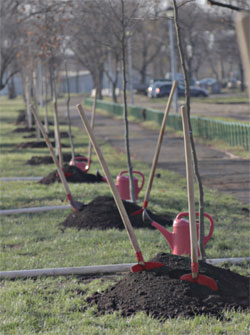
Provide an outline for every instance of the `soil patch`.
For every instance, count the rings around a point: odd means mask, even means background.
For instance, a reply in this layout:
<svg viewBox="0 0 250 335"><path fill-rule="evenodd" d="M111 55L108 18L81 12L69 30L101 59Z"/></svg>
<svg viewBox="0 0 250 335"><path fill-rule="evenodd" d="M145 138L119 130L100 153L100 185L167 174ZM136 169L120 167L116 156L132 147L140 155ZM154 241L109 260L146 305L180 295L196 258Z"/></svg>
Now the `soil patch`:
<svg viewBox="0 0 250 335"><path fill-rule="evenodd" d="M71 214L61 223L59 225L60 228L69 228L74 227L78 229L98 229L103 230L115 228L120 230L124 229L124 225L114 200L112 197L104 196L97 197L88 204L84 206L83 210L79 212L75 212ZM156 229L151 225L143 222L142 215L131 215L136 211L140 210L142 208L137 205L131 202L123 201L124 206L130 219L131 223L134 228L141 228ZM162 216L156 215L149 211L148 212L153 220L163 225L172 225L173 219L169 216Z"/></svg>
<svg viewBox="0 0 250 335"><path fill-rule="evenodd" d="M19 127L21 128L16 128L12 131L15 133L31 132L34 132L35 130L35 129L33 126L32 128L26 127Z"/></svg>
<svg viewBox="0 0 250 335"><path fill-rule="evenodd" d="M67 132L60 132L60 137L63 138L69 138L69 136ZM31 134L23 136L23 138L36 138L36 134L34 133L32 134ZM49 138L54 138L55 134L54 131L51 131L47 134Z"/></svg>
<svg viewBox="0 0 250 335"><path fill-rule="evenodd" d="M32 156L31 159L26 162L26 164L31 165L49 164L53 164L54 163L52 157L50 156ZM63 160L67 162L71 161L72 155L71 153L63 153Z"/></svg>
<svg viewBox="0 0 250 335"><path fill-rule="evenodd" d="M97 172L96 176L95 174L85 173L78 168L74 166L71 166L67 164L64 164L63 169L65 176L67 181L73 183L99 183L104 182L103 177ZM55 170L40 180L39 183L42 184L48 185L57 182L61 182L60 178L56 170Z"/></svg>
<svg viewBox="0 0 250 335"><path fill-rule="evenodd" d="M16 145L17 150L18 149L33 148L42 148L47 147L47 146L46 142L42 141L39 142L35 141L31 141L29 142L22 142ZM61 147L64 148L68 147L70 146L61 143ZM55 142L51 142L52 146L56 147L55 146Z"/></svg>
<svg viewBox="0 0 250 335"><path fill-rule="evenodd" d="M185 257L177 256L169 254L160 253L150 261L159 261L165 264L164 267L148 271L127 274L119 281L101 293L96 292L91 297L87 298L87 303L91 305L96 304L98 309L97 315L119 311L126 317L139 311L142 311L155 318L165 320L169 318L184 317L192 317L203 314L214 316L221 319L223 314L223 309L245 309L250 308L249 303L249 278L240 275L231 271L210 265L200 261L200 273L208 276L217 282L219 289L218 291L213 291L205 286L180 280L179 277L183 274L190 273L190 259Z"/></svg>

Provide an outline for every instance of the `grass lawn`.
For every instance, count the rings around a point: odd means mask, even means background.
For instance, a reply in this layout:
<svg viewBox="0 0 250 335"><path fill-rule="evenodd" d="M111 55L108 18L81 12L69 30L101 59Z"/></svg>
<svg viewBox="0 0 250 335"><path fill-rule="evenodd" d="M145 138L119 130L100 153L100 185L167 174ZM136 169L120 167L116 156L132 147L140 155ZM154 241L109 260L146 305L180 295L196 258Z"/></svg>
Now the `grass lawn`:
<svg viewBox="0 0 250 335"><path fill-rule="evenodd" d="M250 330L250 314L242 311L225 311L224 321L210 317L198 316L193 319L177 319L169 320L164 323L154 320L142 313L126 318L121 317L118 313L102 316L95 316L96 307L92 307L85 311L87 297L96 291L101 291L119 279L120 275L93 279L79 276L57 277L42 277L34 279L0 280L0 334L6 335L53 334L63 335L98 334L112 335L117 334L179 334L209 334L248 335ZM29 214L9 215L2 215L0 224L1 242L0 271L10 270L80 266L136 262L126 232L112 229L106 231L66 229L63 234L57 226L72 210L63 210ZM240 257L249 256L249 214L236 199L205 188L205 211L212 215L215 223L214 233L206 248L208 258ZM21 138L25 134L13 132L19 109L24 108L21 99L10 101L0 97L0 139L1 155L0 159L1 177L36 176L44 176L56 168L52 165L31 166L26 164L27 160L36 155L49 155L48 149L16 149L16 144L31 140ZM66 204L64 189L60 183L47 186L30 181L1 182L1 209L5 209ZM186 180L173 172L160 170L161 178L155 178L150 198L149 209L159 214L169 214L174 218L180 211L187 211ZM162 235L157 231L139 229L135 231L146 261L159 252L170 252L170 249ZM75 199L86 203L99 195L111 195L108 185L69 184L70 189ZM121 171L121 166L125 166L126 162L125 156L118 155L110 146L99 143L114 177ZM80 154L87 154L88 136L77 129L73 129L75 145ZM244 275L250 276L250 262L239 265L222 264L223 266ZM134 168L143 171L147 177L150 169L141 162L134 162ZM101 168L95 155L93 155L92 173ZM139 198L139 204L143 204L143 190ZM68 139L63 139L63 143L69 144ZM65 124L61 129L67 131Z"/></svg>

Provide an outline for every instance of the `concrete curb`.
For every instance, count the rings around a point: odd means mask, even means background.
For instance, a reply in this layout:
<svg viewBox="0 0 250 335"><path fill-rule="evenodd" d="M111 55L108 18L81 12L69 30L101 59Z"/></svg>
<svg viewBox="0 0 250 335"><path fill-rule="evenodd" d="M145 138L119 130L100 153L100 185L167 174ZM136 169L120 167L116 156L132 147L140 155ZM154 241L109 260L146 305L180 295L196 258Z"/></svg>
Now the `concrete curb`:
<svg viewBox="0 0 250 335"><path fill-rule="evenodd" d="M38 181L42 179L44 177L2 177L1 176L0 181Z"/></svg>
<svg viewBox="0 0 250 335"><path fill-rule="evenodd" d="M111 273L125 272L129 271L132 266L137 263L128 263L126 264L114 264L94 266L73 267L57 268L34 269L28 270L0 271L0 279L6 279L28 277L48 276L73 275L85 275ZM241 263L245 261L250 261L250 257L243 257L239 258L231 258L209 259L208 258L207 263L215 265L221 264L225 262L229 262L234 264Z"/></svg>
<svg viewBox="0 0 250 335"><path fill-rule="evenodd" d="M28 213L32 213L45 211L56 210L60 210L69 209L72 207L69 205L66 205L62 206L54 206L40 207L26 208L14 209L4 210L0 210L0 215L6 215L17 214Z"/></svg>

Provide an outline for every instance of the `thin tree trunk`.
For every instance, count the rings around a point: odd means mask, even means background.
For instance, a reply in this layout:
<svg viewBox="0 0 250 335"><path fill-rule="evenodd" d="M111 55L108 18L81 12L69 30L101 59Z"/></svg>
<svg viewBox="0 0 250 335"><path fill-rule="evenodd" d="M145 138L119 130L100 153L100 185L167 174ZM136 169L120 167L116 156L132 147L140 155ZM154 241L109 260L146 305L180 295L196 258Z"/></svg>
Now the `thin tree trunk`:
<svg viewBox="0 0 250 335"><path fill-rule="evenodd" d="M15 99L16 97L16 92L14 80L14 79L13 75L10 79L10 81L8 83L8 98L11 99Z"/></svg>
<svg viewBox="0 0 250 335"><path fill-rule="evenodd" d="M74 93L79 93L80 92L79 87L79 71L78 66L77 64L77 69L75 79L75 88L76 92Z"/></svg>
<svg viewBox="0 0 250 335"><path fill-rule="evenodd" d="M125 133L125 147L127 158L127 162L129 175L130 187L130 195L131 199L135 204L136 202L135 191L133 179L133 169L131 159L129 141L129 136L128 117L127 100L126 89L127 85L126 76L126 58L125 37L125 31L124 34L122 44L122 63L123 83L123 87L124 113Z"/></svg>
<svg viewBox="0 0 250 335"><path fill-rule="evenodd" d="M69 137L71 149L72 155L72 160L76 159L75 158L75 153L72 136L71 120L70 113L70 101L71 97L70 94L70 86L69 82L68 71L67 63L65 60L65 73L66 79L67 97L66 105L67 107L67 114L69 129Z"/></svg>
<svg viewBox="0 0 250 335"><path fill-rule="evenodd" d="M43 90L43 68L41 60L39 59L37 72L38 74L38 91L39 101L40 107L44 107Z"/></svg>
<svg viewBox="0 0 250 335"><path fill-rule="evenodd" d="M94 130L95 116L96 111L97 97L97 90L95 90L95 94L94 101L92 108L91 119L91 129ZM92 145L91 141L89 141L88 154L88 169L90 168L92 152Z"/></svg>
<svg viewBox="0 0 250 335"><path fill-rule="evenodd" d="M176 0L172 0L174 8L174 18L176 31L177 41L181 64L184 75L185 85L185 101L187 109L188 119L190 131L190 138L194 169L195 175L197 179L199 190L199 215L200 229L199 244L202 260L206 259L204 244L204 195L202 183L201 178L199 172L197 156L195 146L192 130L190 116L190 99L189 88L188 77L183 54L184 55L181 41L180 36L180 29L178 23L178 11L176 3Z"/></svg>
<svg viewBox="0 0 250 335"><path fill-rule="evenodd" d="M112 82L112 101L115 103L117 103L116 88L116 84Z"/></svg>
<svg viewBox="0 0 250 335"><path fill-rule="evenodd" d="M97 79L98 91L97 89L98 95L98 99L102 99L103 98L102 95L102 86L103 74L103 70L101 69L99 69L97 75L98 78Z"/></svg>
<svg viewBox="0 0 250 335"><path fill-rule="evenodd" d="M244 92L245 90L244 75L244 71L243 66L241 60L239 60L239 66L240 80L241 84L240 85L241 92Z"/></svg>
<svg viewBox="0 0 250 335"><path fill-rule="evenodd" d="M26 111L28 124L28 128L31 129L32 125L32 114L30 106L31 104L31 85L29 76L25 76L25 93L26 107Z"/></svg>
<svg viewBox="0 0 250 335"><path fill-rule="evenodd" d="M45 130L47 134L49 133L49 129L48 114L48 103L47 84L46 86L47 81L46 74L47 76L47 71L44 71L44 74L42 78L43 86L43 95L44 107L43 105L44 111L44 120Z"/></svg>
<svg viewBox="0 0 250 335"><path fill-rule="evenodd" d="M37 77L35 69L33 72L33 103L35 110L36 114L39 115L39 112L37 100ZM41 140L41 135L40 130L36 122L36 130L37 142L40 142Z"/></svg>
<svg viewBox="0 0 250 335"><path fill-rule="evenodd" d="M59 162L61 169L63 166L63 159L61 147L60 131L59 126L58 112L57 105L57 99L55 99L53 103L54 108L55 124L55 134L56 134L58 150Z"/></svg>
<svg viewBox="0 0 250 335"><path fill-rule="evenodd" d="M53 83L53 99L54 117L54 134L55 140L56 154L59 158L59 163L62 168L63 165L63 159L62 155L60 138L59 127L58 113L57 106L57 94L56 83L56 79L54 76Z"/></svg>

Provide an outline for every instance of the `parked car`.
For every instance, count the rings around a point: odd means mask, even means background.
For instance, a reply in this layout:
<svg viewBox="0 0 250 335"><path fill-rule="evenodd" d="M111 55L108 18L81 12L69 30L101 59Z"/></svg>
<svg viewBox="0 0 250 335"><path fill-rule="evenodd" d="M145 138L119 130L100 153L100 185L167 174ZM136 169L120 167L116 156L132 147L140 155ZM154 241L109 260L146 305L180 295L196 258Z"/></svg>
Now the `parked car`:
<svg viewBox="0 0 250 335"><path fill-rule="evenodd" d="M204 78L196 82L199 87L207 89L210 93L220 93L221 91L221 86L222 86L220 82L215 78Z"/></svg>
<svg viewBox="0 0 250 335"><path fill-rule="evenodd" d="M149 98L151 98L160 97L158 96L159 92L159 88L162 86L169 85L170 87L170 91L172 85L171 81L164 80L158 81L156 81L152 80L147 90L147 94Z"/></svg>
<svg viewBox="0 0 250 335"><path fill-rule="evenodd" d="M195 86L190 86L189 89L191 98L192 97L208 97L209 95L209 94L208 90ZM185 87L181 85L178 85L178 94L181 96L185 96Z"/></svg>
<svg viewBox="0 0 250 335"><path fill-rule="evenodd" d="M147 95L148 84L144 84L139 83L135 84L133 86L134 91L138 94Z"/></svg>
<svg viewBox="0 0 250 335"><path fill-rule="evenodd" d="M169 95L172 87L172 83L170 82L165 83L159 82L155 82L154 84L149 86L148 91L148 97L151 98L157 98L164 97ZM207 97L209 94L207 90L205 89L194 86L189 86L190 92L190 96L193 97ZM177 88L178 92L178 96L183 97L185 96L185 89L184 85L178 84Z"/></svg>
<svg viewBox="0 0 250 335"><path fill-rule="evenodd" d="M201 86L205 86L207 87L212 85L217 82L217 79L210 77L206 78L204 78L198 81L197 80L197 85Z"/></svg>
<svg viewBox="0 0 250 335"><path fill-rule="evenodd" d="M171 82L171 79L161 78L153 78L155 79L151 79L149 84L151 85L157 82L167 83Z"/></svg>

